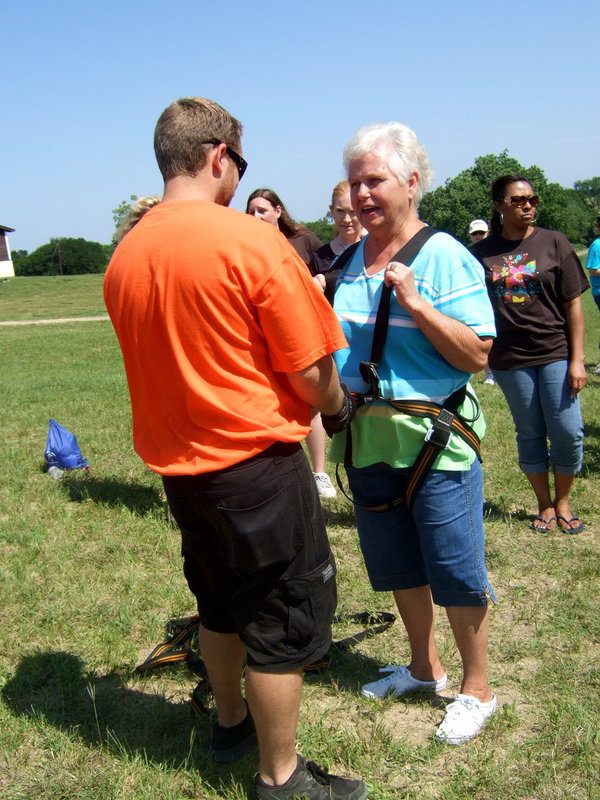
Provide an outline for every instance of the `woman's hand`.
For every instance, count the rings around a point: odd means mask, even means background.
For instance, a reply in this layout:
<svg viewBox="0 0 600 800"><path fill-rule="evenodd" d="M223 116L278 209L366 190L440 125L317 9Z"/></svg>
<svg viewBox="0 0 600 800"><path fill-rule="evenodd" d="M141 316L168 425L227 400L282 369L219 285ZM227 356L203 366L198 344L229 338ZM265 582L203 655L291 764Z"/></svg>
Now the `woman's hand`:
<svg viewBox="0 0 600 800"><path fill-rule="evenodd" d="M398 301L409 313L419 329L427 338L436 350L455 368L470 373L475 373L484 368L493 341L488 337L482 339L470 328L463 323L446 316L437 310L433 306L420 296L416 288L413 271L402 263L392 262L385 268L384 277L385 284L393 286Z"/></svg>
<svg viewBox="0 0 600 800"><path fill-rule="evenodd" d="M411 269L405 265L399 262L390 262L386 268L384 274L384 281L387 286L393 286L399 304L409 311L417 304L423 301L415 288L414 275Z"/></svg>
<svg viewBox="0 0 600 800"><path fill-rule="evenodd" d="M569 362L568 373L568 380L571 388L570 395L571 398L575 397L585 386L587 381L587 373L583 361L579 360L572 360Z"/></svg>
<svg viewBox="0 0 600 800"><path fill-rule="evenodd" d="M324 294L326 286L326 281L325 276L321 273L316 274L318 275L313 276L313 280L315 283Z"/></svg>
<svg viewBox="0 0 600 800"><path fill-rule="evenodd" d="M572 300L564 302L564 307L569 337L569 344L571 356L568 369L568 379L571 390L570 395L572 399L586 386L587 374L585 369L584 352L584 319L580 295Z"/></svg>

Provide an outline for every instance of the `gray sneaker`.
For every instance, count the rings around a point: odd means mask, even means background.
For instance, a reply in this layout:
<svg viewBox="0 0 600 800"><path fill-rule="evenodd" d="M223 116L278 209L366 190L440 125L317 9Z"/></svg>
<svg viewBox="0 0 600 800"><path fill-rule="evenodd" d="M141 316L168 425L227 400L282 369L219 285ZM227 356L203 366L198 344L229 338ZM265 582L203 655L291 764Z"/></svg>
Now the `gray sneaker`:
<svg viewBox="0 0 600 800"><path fill-rule="evenodd" d="M258 800L294 800L298 798L305 800L362 800L367 797L368 789L363 781L355 779L349 779L331 775L311 761L305 762L302 756L298 755L297 767L286 783L276 786L270 786L264 783L257 774L255 781L255 795Z"/></svg>

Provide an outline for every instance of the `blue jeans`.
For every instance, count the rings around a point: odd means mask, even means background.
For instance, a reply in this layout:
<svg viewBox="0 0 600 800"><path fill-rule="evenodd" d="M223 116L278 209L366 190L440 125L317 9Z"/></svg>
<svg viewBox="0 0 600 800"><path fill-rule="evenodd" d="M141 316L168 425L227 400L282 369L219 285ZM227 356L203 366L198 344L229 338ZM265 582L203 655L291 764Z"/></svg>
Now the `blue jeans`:
<svg viewBox="0 0 600 800"><path fill-rule="evenodd" d="M514 421L520 469L527 474L537 474L551 470L555 473L573 475L581 469L583 458L583 424L578 397L571 398L568 380L568 361L557 361L540 366L510 370L493 370L495 379L503 391ZM548 452L548 439L551 447Z"/></svg>
<svg viewBox="0 0 600 800"><path fill-rule="evenodd" d="M461 471L430 470L417 495L411 511L403 504L389 511L377 512L355 507L360 544L372 587L376 591L389 591L429 585L435 603L442 606L486 606L494 596L488 580L484 559L483 486L481 465L476 459L469 470ZM410 469L396 469L382 462L362 468L347 467L346 471L355 503L373 505L387 501L403 492Z"/></svg>

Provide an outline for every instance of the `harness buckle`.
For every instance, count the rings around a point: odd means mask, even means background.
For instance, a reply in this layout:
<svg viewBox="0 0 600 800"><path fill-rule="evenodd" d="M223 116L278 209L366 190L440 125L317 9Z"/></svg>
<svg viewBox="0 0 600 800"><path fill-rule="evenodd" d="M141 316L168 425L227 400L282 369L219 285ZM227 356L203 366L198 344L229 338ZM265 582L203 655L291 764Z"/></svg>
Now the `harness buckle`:
<svg viewBox="0 0 600 800"><path fill-rule="evenodd" d="M452 437L452 431L451 427L455 415L443 407L439 414L428 431L425 437L425 441L441 449L445 449L448 447Z"/></svg>
<svg viewBox="0 0 600 800"><path fill-rule="evenodd" d="M380 379L377 368L380 364L372 361L361 361L359 364L359 369L361 377L366 384L369 385L372 395L377 398L380 396L379 387Z"/></svg>

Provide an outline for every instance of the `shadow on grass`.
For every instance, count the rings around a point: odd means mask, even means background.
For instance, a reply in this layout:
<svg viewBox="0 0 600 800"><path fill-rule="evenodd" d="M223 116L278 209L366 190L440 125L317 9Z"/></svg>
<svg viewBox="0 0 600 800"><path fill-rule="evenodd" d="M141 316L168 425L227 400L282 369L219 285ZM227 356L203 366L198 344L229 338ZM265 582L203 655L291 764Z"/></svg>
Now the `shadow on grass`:
<svg viewBox="0 0 600 800"><path fill-rule="evenodd" d="M137 516L146 516L160 510L166 511L166 504L165 499L157 488L143 484L133 482L129 483L117 478L107 477L98 477L92 474L77 470L66 473L61 482L61 487L68 495L70 502L84 502L90 500L95 503L111 506L124 507Z"/></svg>
<svg viewBox="0 0 600 800"><path fill-rule="evenodd" d="M502 502L498 502L486 500L484 504L484 524L499 522L509 524L512 522L521 523L530 521L534 518L531 513L525 509L507 510L506 505Z"/></svg>
<svg viewBox="0 0 600 800"><path fill-rule="evenodd" d="M357 701L364 703L368 706L372 701L362 697L359 690L362 684L373 681L386 676L379 673L379 669L388 664L382 664L378 661L360 652L343 645L339 647L335 645L330 649L328 665L321 670L305 672L304 679L307 685L318 685L333 686L338 691L342 691L356 695ZM451 701L434 693L422 693L416 692L401 697L402 703L420 705L425 702L433 707L442 709Z"/></svg>
<svg viewBox="0 0 600 800"><path fill-rule="evenodd" d="M349 506L340 510L334 510L323 507L323 514L325 521L327 527L331 527L338 526L346 528L355 526L355 517L353 507Z"/></svg>
<svg viewBox="0 0 600 800"><path fill-rule="evenodd" d="M241 782L250 790L252 777L256 770L257 753L252 751L237 763L219 768L208 756L210 720L206 716L195 721L186 702L170 702L162 696L129 688L120 674L101 676L86 670L79 656L64 652L45 652L24 657L20 662L13 677L6 682L0 694L14 714L31 717L51 725L89 746L103 748L119 758L139 757L145 762L159 763L175 770L196 769L204 782L216 792L226 794L228 789Z"/></svg>
<svg viewBox="0 0 600 800"><path fill-rule="evenodd" d="M582 476L591 478L600 473L600 426L585 422L584 457L584 462L581 474Z"/></svg>
<svg viewBox="0 0 600 800"><path fill-rule="evenodd" d="M207 755L210 736L211 717L192 718L188 702L172 702L162 696L130 688L122 675L115 673L104 676L86 670L83 661L74 654L59 651L35 653L22 658L13 676L7 680L1 691L2 699L14 715L32 718L40 724L50 725L86 746L101 748L119 759L140 759L145 763L158 763L174 771L184 769L197 771L204 783L216 793L227 796L229 790L242 783L250 793L257 762L257 753L254 749L238 761L227 766L218 766ZM332 649L329 663L324 669L304 674L307 685L323 685L358 695L361 683L376 678L380 663L360 653L344 647ZM427 702L443 708L446 699L427 694ZM425 695L407 697L406 702L422 703ZM196 678L191 675L190 692Z"/></svg>

